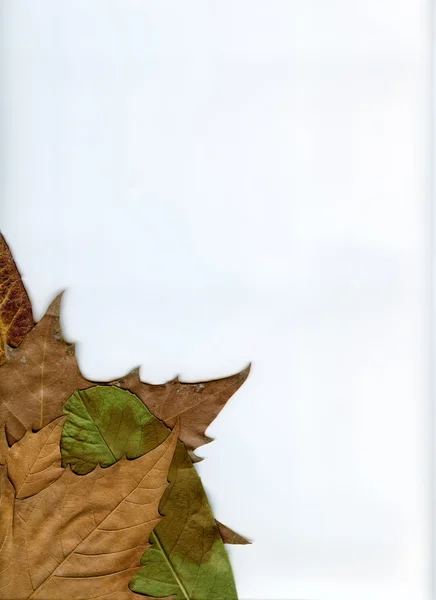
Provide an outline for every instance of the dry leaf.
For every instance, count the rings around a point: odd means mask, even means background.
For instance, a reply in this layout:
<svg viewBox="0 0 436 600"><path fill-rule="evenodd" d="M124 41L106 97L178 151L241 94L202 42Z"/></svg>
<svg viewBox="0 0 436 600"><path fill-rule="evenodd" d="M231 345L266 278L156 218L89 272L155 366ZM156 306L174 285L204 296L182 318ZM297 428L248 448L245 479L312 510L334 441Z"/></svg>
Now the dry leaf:
<svg viewBox="0 0 436 600"><path fill-rule="evenodd" d="M60 325L60 311L61 295L59 295L49 307L45 316L26 337L20 347L9 356L7 364L1 366L0 385L0 422L5 423L7 437L10 444L20 440L28 430L39 430L54 419L62 415L62 405L75 390L93 385L82 377L76 361L74 345L68 344L63 340Z"/></svg>
<svg viewBox="0 0 436 600"><path fill-rule="evenodd" d="M0 556L1 587L0 598L4 600L70 600L101 599L124 600L140 598L128 590L128 581L138 568L139 560L153 527L159 522L158 504L167 485L167 474L177 440L176 429L161 445L142 457L131 461L124 457L114 465L105 469L98 467L88 475L77 476L69 468L50 486L34 496L23 500L15 499L15 517L13 530L8 532Z"/></svg>
<svg viewBox="0 0 436 600"><path fill-rule="evenodd" d="M3 236L0 233L0 365L6 361L6 346L17 347L25 336L33 327L34 323L31 304L25 289L9 248Z"/></svg>
<svg viewBox="0 0 436 600"><path fill-rule="evenodd" d="M25 498L33 495L41 491L62 475L63 471L61 465L60 442L64 418L61 417L46 426L37 433L27 432L23 438L9 449L7 461L9 478L14 486L17 498Z"/></svg>
<svg viewBox="0 0 436 600"><path fill-rule="evenodd" d="M205 435L207 428L216 417L229 399L247 379L250 370L250 366L237 374L226 378L204 382L190 383L181 382L177 378L164 384L156 385L141 382L139 376L139 369L135 369L125 377L113 383L137 395L151 412L172 429L177 418L180 423L180 431L179 438L184 444L188 451L193 451L200 446L213 440Z"/></svg>
<svg viewBox="0 0 436 600"><path fill-rule="evenodd" d="M169 485L159 506L160 513L166 517L156 527L150 539L153 547L144 553L140 562L146 566L134 576L131 584L134 591L154 597L174 595L174 599L188 600L192 599L229 600L236 599L236 591L230 564L200 479L183 445L179 441L168 474ZM77 473L86 473L94 469L96 464L111 465L124 454L132 458L149 451L169 435L169 431L166 426L153 416L135 395L114 386L97 386L83 391L76 391L64 406L64 412L67 416L62 433L61 446L63 464L70 464Z"/></svg>
<svg viewBox="0 0 436 600"><path fill-rule="evenodd" d="M232 545L248 545L252 543L242 536L220 522L217 519L216 522L219 532L224 543Z"/></svg>

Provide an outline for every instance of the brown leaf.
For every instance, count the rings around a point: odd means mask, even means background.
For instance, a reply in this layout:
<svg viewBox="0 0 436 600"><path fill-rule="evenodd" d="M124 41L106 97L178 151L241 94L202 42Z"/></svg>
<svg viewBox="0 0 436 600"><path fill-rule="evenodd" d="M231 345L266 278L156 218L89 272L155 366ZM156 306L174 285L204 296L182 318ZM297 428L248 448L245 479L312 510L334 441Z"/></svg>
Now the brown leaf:
<svg viewBox="0 0 436 600"><path fill-rule="evenodd" d="M25 289L9 248L3 236L0 233L0 365L6 361L6 346L17 347L34 325L31 304Z"/></svg>
<svg viewBox="0 0 436 600"><path fill-rule="evenodd" d="M60 441L64 419L62 416L46 426L37 433L27 432L23 438L9 449L7 461L9 478L14 486L17 498L25 498L33 495L41 491L62 475L63 471L61 464Z"/></svg>
<svg viewBox="0 0 436 600"><path fill-rule="evenodd" d="M15 517L13 531L9 530L0 557L0 598L4 600L73 600L89 598L93 599L132 600L141 597L128 590L129 579L139 567L139 562L153 528L161 518L158 511L159 502L167 484L167 476L177 440L177 428L162 444L140 458L133 460L121 459L114 465L104 469L99 466L87 475L77 476L68 467L59 479L35 496L23 500L15 499Z"/></svg>
<svg viewBox="0 0 436 600"><path fill-rule="evenodd" d="M222 539L225 544L238 545L247 545L252 543L242 536L238 534L217 520L215 520L218 527L219 532Z"/></svg>
<svg viewBox="0 0 436 600"><path fill-rule="evenodd" d="M246 380L250 371L250 365L241 372L226 378L204 382L190 383L181 382L178 378L161 385L155 385L142 382L139 377L139 369L134 370L126 376L113 384L136 394L156 417L164 422L168 427L173 428L177 418L180 423L180 439L191 454L191 458L196 462L197 457L191 453L201 445L208 443L213 440L205 435L206 429L219 413L229 399Z"/></svg>
<svg viewBox="0 0 436 600"><path fill-rule="evenodd" d="M1 367L0 386L0 421L6 424L7 439L11 445L21 439L28 430L39 430L54 419L62 415L62 406L75 389L83 389L93 385L82 377L75 356L74 345L68 344L63 340L60 324L60 311L61 295L59 295L49 307L45 316L31 331L17 350L10 353L7 363Z"/></svg>

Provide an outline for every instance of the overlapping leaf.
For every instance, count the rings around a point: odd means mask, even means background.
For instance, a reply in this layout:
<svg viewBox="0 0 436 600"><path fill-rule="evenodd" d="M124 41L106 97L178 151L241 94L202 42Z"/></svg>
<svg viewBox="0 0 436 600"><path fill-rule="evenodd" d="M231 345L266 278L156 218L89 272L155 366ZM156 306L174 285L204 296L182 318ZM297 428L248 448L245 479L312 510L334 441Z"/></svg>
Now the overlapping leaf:
<svg viewBox="0 0 436 600"><path fill-rule="evenodd" d="M20 344L25 335L31 330L34 325L31 304L8 246L3 236L0 233L0 365L6 361L7 346L16 347Z"/></svg>
<svg viewBox="0 0 436 600"><path fill-rule="evenodd" d="M14 527L5 526L5 531L0 530L4 538L0 553L0 598L6 600L75 600L88 598L97 599L127 600L139 597L128 589L129 579L136 570L152 529L159 521L158 504L167 485L168 470L177 440L176 430L153 450L137 459L129 461L124 457L106 470L98 466L90 474L78 477L68 467L54 483L30 498L14 500ZM3 497L6 503L5 510L9 515L12 498L10 481L6 479Z"/></svg>
<svg viewBox="0 0 436 600"><path fill-rule="evenodd" d="M8 247L0 234L0 467L0 599L19 600L30 598L65 600L80 598L118 600L171 597L175 600L236 600L236 591L224 543L242 544L248 542L229 528L214 520L201 482L192 464L197 459L193 450L210 441L205 430L248 376L249 368L231 377L212 381L185 384L176 379L160 386L141 382L137 369L112 385L98 386L82 377L75 358L74 345L64 343L60 326L60 296L52 303L43 319L34 327L31 305ZM169 483L158 507L165 519L161 520L156 508L166 484L167 471ZM62 440L62 467L60 457L59 438L64 421ZM65 402L71 396L65 408L66 418L60 417Z"/></svg>
<svg viewBox="0 0 436 600"><path fill-rule="evenodd" d="M211 511L201 482L183 445L179 441L168 474L169 485L158 508L165 518L156 527L150 539L152 547L144 553L141 561L144 567L132 580L131 587L134 591L154 597L174 595L175 599L190 600L208 598L212 600L234 600L237 594L227 554ZM63 463L69 464L80 473L90 472L97 464L112 465L123 453L132 458L150 450L170 433L167 427L152 415L135 396L114 386L99 386L83 391L76 391L64 407L66 418L61 443Z"/></svg>
<svg viewBox="0 0 436 600"><path fill-rule="evenodd" d="M82 377L76 360L74 344L67 344L63 339L60 323L61 294L51 304L42 320L34 327L17 350L10 353L8 363L3 368L0 380L0 422L5 423L9 444L16 442L30 429L37 430L62 414L62 405L75 389L85 389L95 384ZM245 381L249 373L250 366L236 375L216 380L193 383L180 382L177 378L164 384L154 385L142 382L137 368L114 384L135 394L156 417L172 428L178 418L180 425L180 439L191 454L193 461L197 460L193 451L201 445L212 441L205 433L207 428L216 417L229 399ZM2 298L0 288L0 303Z"/></svg>
<svg viewBox="0 0 436 600"><path fill-rule="evenodd" d="M90 472L96 464L108 466L125 454L129 458L137 457L153 448L168 435L168 429L141 404L136 396L125 391L119 394L116 387L97 386L86 390L74 392L64 410L69 416L64 426L62 447L63 465L70 464L76 473L81 474ZM247 540L223 524L217 522L219 532L225 544L249 544Z"/></svg>

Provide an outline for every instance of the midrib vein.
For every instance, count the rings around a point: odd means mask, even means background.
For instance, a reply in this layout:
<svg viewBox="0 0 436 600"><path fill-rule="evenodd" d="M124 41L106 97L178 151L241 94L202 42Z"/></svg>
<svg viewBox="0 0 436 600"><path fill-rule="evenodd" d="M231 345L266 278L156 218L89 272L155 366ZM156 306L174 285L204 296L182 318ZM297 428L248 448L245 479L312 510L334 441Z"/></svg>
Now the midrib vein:
<svg viewBox="0 0 436 600"><path fill-rule="evenodd" d="M179 586L186 600L191 600L185 587L179 578L173 566L161 544L159 539L153 530L150 536L150 540L156 543L163 555L166 562L168 566Z"/></svg>

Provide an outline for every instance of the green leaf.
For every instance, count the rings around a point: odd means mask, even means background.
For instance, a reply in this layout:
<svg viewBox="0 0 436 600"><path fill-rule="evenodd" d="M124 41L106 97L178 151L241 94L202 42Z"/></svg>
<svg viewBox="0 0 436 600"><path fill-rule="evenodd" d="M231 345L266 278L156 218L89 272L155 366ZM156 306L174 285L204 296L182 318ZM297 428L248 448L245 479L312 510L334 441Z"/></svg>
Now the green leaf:
<svg viewBox="0 0 436 600"><path fill-rule="evenodd" d="M200 479L183 444L178 442L168 476L169 484L161 500L159 511L164 517L156 527L150 537L151 547L144 552L141 561L143 568L131 579L130 588L135 592L157 598L172 596L176 600L236 600L237 594L229 560ZM164 424L151 414L139 399L130 393L113 386L96 386L83 391L76 391L64 406L64 412L67 416L62 433L61 448L63 465L70 464L73 471L82 474L90 472L96 465L110 466L125 454L128 458L136 458L154 448L168 436L170 431Z"/></svg>
<svg viewBox="0 0 436 600"><path fill-rule="evenodd" d="M107 468L125 455L130 459L137 458L159 445L168 435L170 430L148 411L141 401L133 394L112 386L96 386L83 390L74 392L64 406L63 411L67 416L63 429L61 441L62 467L66 467L68 463L76 474L86 474L93 470L97 464Z"/></svg>

